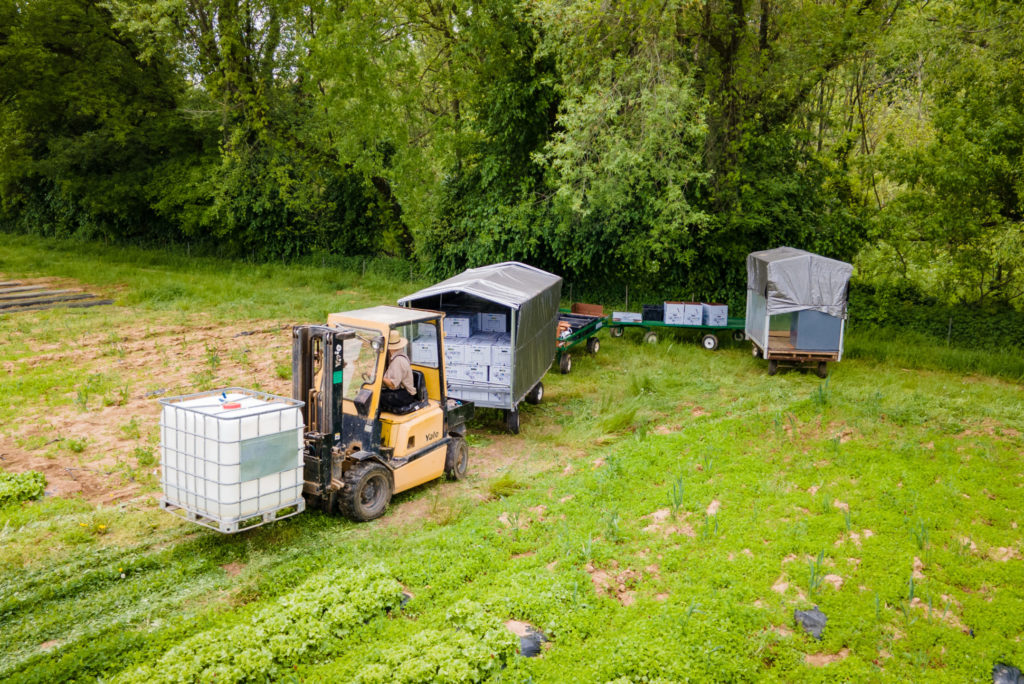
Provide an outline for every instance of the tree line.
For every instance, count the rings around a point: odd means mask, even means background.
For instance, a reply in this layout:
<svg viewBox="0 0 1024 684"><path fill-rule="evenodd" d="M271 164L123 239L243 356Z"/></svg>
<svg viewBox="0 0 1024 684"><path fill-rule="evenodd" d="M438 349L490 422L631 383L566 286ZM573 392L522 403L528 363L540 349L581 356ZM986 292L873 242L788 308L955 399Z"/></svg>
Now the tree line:
<svg viewBox="0 0 1024 684"><path fill-rule="evenodd" d="M436 277L492 260L519 259L560 273L596 295L632 283L709 300L741 301L747 252L787 243L857 263L859 282L924 301L1019 304L1024 297L1024 7L1008 0L349 0L0 0L0 229L38 234L149 244L174 244L252 259L287 259L315 253L407 256Z"/></svg>

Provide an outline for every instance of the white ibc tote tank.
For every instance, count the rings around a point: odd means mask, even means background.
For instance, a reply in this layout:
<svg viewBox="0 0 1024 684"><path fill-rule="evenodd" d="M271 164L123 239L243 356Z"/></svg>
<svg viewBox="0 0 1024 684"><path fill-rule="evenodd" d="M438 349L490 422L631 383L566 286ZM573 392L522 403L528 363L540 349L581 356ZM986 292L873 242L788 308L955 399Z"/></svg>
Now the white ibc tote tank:
<svg viewBox="0 0 1024 684"><path fill-rule="evenodd" d="M302 495L303 473L303 423L300 409L304 402L246 389L228 388L198 394L162 399L161 432L161 465L164 496L162 507L183 509L189 519L224 532L237 532L241 521L261 516L265 522L275 519L274 512L294 505L300 511L305 507Z"/></svg>

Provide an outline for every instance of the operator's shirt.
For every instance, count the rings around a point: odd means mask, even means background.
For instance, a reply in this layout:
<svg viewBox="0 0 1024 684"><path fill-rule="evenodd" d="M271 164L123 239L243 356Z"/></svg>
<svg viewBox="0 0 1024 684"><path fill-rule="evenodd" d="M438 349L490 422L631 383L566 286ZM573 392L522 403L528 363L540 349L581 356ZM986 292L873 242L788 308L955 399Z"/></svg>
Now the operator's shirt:
<svg viewBox="0 0 1024 684"><path fill-rule="evenodd" d="M395 390L400 387L404 389L411 395L415 395L415 391L414 380L410 362L405 353L400 351L393 355L383 377L395 385Z"/></svg>

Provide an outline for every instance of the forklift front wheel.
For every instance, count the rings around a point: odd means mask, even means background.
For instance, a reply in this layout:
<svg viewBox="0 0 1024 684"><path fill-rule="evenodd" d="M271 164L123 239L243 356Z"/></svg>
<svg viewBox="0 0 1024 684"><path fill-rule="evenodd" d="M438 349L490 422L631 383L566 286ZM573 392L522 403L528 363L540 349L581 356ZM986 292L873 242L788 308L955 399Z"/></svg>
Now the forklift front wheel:
<svg viewBox="0 0 1024 684"><path fill-rule="evenodd" d="M610 335L615 338L622 337L624 333L624 328L621 326L614 326L610 328Z"/></svg>
<svg viewBox="0 0 1024 684"><path fill-rule="evenodd" d="M510 433L515 434L519 434L520 429L519 412L517 408L506 411L506 426Z"/></svg>
<svg viewBox="0 0 1024 684"><path fill-rule="evenodd" d="M571 371L572 367L572 359L570 353L564 353L559 360L559 369L562 374L567 374Z"/></svg>
<svg viewBox="0 0 1024 684"><path fill-rule="evenodd" d="M600 345L600 340L596 337L591 337L587 339L587 344L586 348L588 353L593 354L599 353Z"/></svg>
<svg viewBox="0 0 1024 684"><path fill-rule="evenodd" d="M544 388L542 383L538 382L530 391L525 398L528 403L535 405L541 403L544 395Z"/></svg>
<svg viewBox="0 0 1024 684"><path fill-rule="evenodd" d="M393 477L390 470L380 463L373 461L364 461L351 468L343 475L344 489L338 497L339 508L347 517L360 522L376 519L384 513L393 493Z"/></svg>
<svg viewBox="0 0 1024 684"><path fill-rule="evenodd" d="M468 468L468 445L464 437L457 435L453 435L451 441L448 446L445 464L445 473L450 479L458 481L464 479Z"/></svg>

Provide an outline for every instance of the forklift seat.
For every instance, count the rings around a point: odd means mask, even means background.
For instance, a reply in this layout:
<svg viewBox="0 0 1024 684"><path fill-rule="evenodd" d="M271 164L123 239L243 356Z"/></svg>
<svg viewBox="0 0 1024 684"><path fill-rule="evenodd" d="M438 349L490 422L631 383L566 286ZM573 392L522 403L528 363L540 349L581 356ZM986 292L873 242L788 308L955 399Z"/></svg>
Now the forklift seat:
<svg viewBox="0 0 1024 684"><path fill-rule="evenodd" d="M414 385L416 401L390 413L397 415L405 415L424 408L428 405L428 396L424 373L413 369Z"/></svg>

